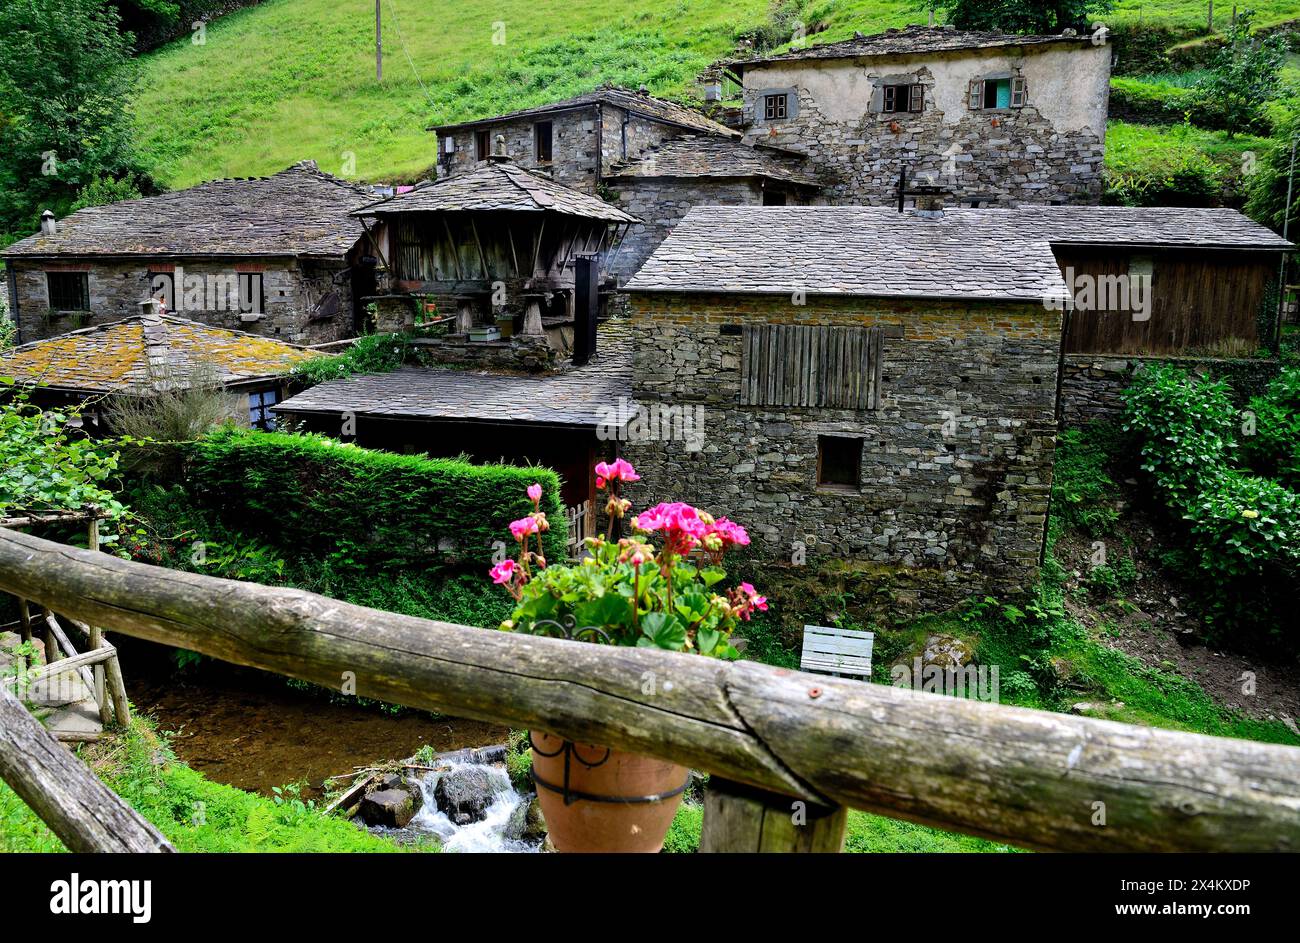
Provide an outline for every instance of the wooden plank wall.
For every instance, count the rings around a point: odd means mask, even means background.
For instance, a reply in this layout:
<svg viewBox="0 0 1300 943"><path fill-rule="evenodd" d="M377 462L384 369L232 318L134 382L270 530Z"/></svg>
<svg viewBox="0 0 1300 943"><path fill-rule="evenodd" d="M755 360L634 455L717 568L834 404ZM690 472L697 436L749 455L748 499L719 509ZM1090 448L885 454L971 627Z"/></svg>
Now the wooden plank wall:
<svg viewBox="0 0 1300 943"><path fill-rule="evenodd" d="M1154 270L1151 316L1148 321L1134 321L1130 312L1072 311L1066 341L1066 353L1248 355L1258 347L1257 315L1270 279L1276 276L1276 258L1269 252L1192 252L1134 253L1110 254L1071 248L1056 251L1063 274L1072 266L1076 277L1084 275L1095 277L1128 275L1131 257L1142 254L1152 259Z"/></svg>
<svg viewBox="0 0 1300 943"><path fill-rule="evenodd" d="M743 329L741 403L751 405L817 407L862 410L876 408L880 382L882 333L877 328L749 324Z"/></svg>

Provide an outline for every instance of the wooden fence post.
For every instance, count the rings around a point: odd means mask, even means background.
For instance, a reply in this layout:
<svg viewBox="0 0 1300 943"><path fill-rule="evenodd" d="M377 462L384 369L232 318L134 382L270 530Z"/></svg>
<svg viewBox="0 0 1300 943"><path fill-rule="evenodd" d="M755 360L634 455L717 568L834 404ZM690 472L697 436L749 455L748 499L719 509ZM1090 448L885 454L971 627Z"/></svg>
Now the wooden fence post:
<svg viewBox="0 0 1300 943"><path fill-rule="evenodd" d="M175 850L161 833L106 786L47 731L4 685L0 685L0 776L49 827L71 852L169 852Z"/></svg>
<svg viewBox="0 0 1300 943"><path fill-rule="evenodd" d="M847 811L844 806L828 807L747 786L713 776L706 789L700 851L707 853L840 853L844 845Z"/></svg>
<svg viewBox="0 0 1300 943"><path fill-rule="evenodd" d="M103 664L96 664L93 668L93 694L98 707L101 723L107 727L113 716L106 694L105 669ZM96 553L100 548L100 533L99 520L92 516L88 523L88 549ZM89 649L94 650L99 648L104 644L103 631L99 628L93 625L86 627L89 641Z"/></svg>

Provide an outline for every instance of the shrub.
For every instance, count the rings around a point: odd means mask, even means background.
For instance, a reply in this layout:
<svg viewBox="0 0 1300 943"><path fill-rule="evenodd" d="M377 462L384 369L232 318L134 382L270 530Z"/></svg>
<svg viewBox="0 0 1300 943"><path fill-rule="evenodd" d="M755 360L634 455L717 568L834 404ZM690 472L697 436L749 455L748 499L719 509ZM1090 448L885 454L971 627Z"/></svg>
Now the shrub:
<svg viewBox="0 0 1300 943"><path fill-rule="evenodd" d="M0 403L0 517L5 512L80 510L96 509L111 520L121 519L127 512L111 488L117 475L119 454L100 443L68 434L68 425L80 415L75 411L43 411L30 405L26 394L19 392Z"/></svg>
<svg viewBox="0 0 1300 943"><path fill-rule="evenodd" d="M315 358L302 362L295 367L293 375L308 387L324 382L344 378L355 374L391 372L403 365L411 354L410 338L405 335L397 334L377 334L359 337L354 344L341 354L327 358Z"/></svg>
<svg viewBox="0 0 1300 943"><path fill-rule="evenodd" d="M1196 565L1207 617L1213 623L1262 628L1275 634L1283 622L1283 609L1300 585L1300 496L1280 483L1241 471L1237 466L1242 451L1236 438L1240 416L1224 381L1201 380L1173 367L1150 367L1140 372L1125 396L1125 429L1137 434L1143 470L1150 475L1160 499L1172 514L1186 522L1190 558Z"/></svg>
<svg viewBox="0 0 1300 943"><path fill-rule="evenodd" d="M1275 478L1292 489L1300 489L1300 368L1287 368L1276 377L1263 394L1250 399L1248 408L1253 415L1248 434L1242 437L1243 450L1250 467L1258 473Z"/></svg>
<svg viewBox="0 0 1300 943"><path fill-rule="evenodd" d="M488 568L509 522L533 511L525 489L534 482L543 485L543 507L558 521L564 521L558 476L550 469L487 465L367 450L320 436L260 432L227 427L200 440L189 448L188 482L197 500L285 551L319 556L341 573L440 565L450 559ZM562 525L544 535L546 556L559 560L565 553L566 534Z"/></svg>

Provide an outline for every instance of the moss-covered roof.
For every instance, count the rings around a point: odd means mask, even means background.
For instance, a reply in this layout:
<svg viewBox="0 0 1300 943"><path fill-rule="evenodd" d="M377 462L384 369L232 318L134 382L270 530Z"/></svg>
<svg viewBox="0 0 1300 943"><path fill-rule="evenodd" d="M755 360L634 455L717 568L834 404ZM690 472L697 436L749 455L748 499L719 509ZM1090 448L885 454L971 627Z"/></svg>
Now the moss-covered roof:
<svg viewBox="0 0 1300 943"><path fill-rule="evenodd" d="M109 392L145 393L164 384L183 383L200 363L213 366L225 386L287 374L299 363L325 354L272 339L164 315L141 315L34 342L0 353L0 378L90 393Z"/></svg>

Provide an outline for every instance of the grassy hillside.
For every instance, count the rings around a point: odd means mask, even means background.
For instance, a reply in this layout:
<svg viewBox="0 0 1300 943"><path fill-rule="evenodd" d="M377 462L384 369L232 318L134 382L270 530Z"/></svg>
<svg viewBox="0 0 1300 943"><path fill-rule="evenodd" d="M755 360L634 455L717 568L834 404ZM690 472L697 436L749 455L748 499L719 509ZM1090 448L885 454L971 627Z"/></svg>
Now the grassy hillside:
<svg viewBox="0 0 1300 943"><path fill-rule="evenodd" d="M687 91L700 68L733 50L735 38L765 23L770 0L460 0L436 5L384 0L384 84L375 84L373 7L355 0L269 0L211 23L202 47L182 39L143 58L142 90L136 105L142 151L160 184L176 188L214 177L264 174L309 157L339 175L368 180L413 179L433 165L434 143L425 125L537 104L612 81L669 95ZM925 20L922 0L809 0L803 20L828 27L817 41ZM1204 0L1119 0L1112 22L1161 21L1192 24L1204 21ZM1294 0L1256 0L1260 23L1294 15ZM504 42L494 43L498 24L504 24Z"/></svg>

